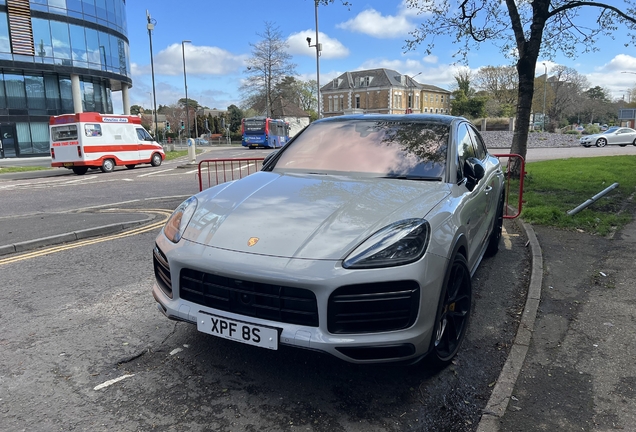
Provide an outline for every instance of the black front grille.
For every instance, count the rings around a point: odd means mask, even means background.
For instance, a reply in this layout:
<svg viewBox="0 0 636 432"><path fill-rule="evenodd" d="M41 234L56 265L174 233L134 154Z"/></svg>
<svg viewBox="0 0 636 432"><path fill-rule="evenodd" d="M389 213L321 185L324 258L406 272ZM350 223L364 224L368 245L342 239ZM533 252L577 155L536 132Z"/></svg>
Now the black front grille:
<svg viewBox="0 0 636 432"><path fill-rule="evenodd" d="M408 328L415 322L419 307L419 284L414 281L395 281L391 282L373 283L340 287L330 295L328 307L328 331L335 334L368 333L390 331Z"/></svg>
<svg viewBox="0 0 636 432"><path fill-rule="evenodd" d="M172 299L172 292L171 275L169 266L168 261L165 255L159 248L156 244L153 250L153 263L155 275L158 284L165 293Z"/></svg>
<svg viewBox="0 0 636 432"><path fill-rule="evenodd" d="M315 294L311 290L234 279L193 270L189 269L182 269L180 276L180 297L191 302L220 310L279 322L318 327L318 312Z"/></svg>

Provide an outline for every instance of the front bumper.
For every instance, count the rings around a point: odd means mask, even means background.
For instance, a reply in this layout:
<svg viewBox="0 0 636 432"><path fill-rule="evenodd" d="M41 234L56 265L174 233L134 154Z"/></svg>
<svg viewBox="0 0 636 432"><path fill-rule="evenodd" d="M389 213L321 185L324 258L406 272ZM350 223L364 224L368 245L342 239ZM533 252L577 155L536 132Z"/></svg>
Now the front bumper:
<svg viewBox="0 0 636 432"><path fill-rule="evenodd" d="M153 296L159 304L160 311L169 318L194 323L211 315L256 325L279 329L279 344L322 351L352 363L375 363L415 359L427 354L433 332L437 308L447 262L445 258L428 253L418 262L403 266L378 269L346 270L336 261L303 260L245 254L209 247L183 240L175 245L160 234L156 244L169 267L169 276L163 275L164 280L169 279L170 289L160 280L153 285ZM310 291L315 295L317 310L316 324L309 325L273 320L222 310L181 298L179 287L182 271L187 273L193 271L202 272L223 278L233 278L243 281L287 287ZM385 331L342 332L330 325L329 309L334 307L329 298L341 287L391 284L395 281L408 281L419 288L414 318L407 328Z"/></svg>

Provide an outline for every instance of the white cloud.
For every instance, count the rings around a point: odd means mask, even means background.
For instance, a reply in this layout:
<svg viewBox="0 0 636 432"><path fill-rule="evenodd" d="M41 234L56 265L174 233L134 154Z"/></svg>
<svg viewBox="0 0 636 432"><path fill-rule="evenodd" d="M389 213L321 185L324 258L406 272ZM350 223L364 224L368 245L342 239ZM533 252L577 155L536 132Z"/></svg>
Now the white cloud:
<svg viewBox="0 0 636 432"><path fill-rule="evenodd" d="M288 49L288 53L295 55L303 55L313 57L316 55L316 47L308 47L307 37L311 38L313 46L315 43L315 30L305 30L300 32L291 34L287 39ZM319 42L322 46L321 57L326 59L341 58L347 57L349 55L349 51L341 42L336 39L331 38L322 32L319 32Z"/></svg>
<svg viewBox="0 0 636 432"><path fill-rule="evenodd" d="M384 16L379 12L374 9L368 9L358 14L355 18L339 24L336 27L355 32L361 33L378 38L394 38L406 35L410 31L414 29L414 25L407 19L406 15L391 16L391 15Z"/></svg>
<svg viewBox="0 0 636 432"><path fill-rule="evenodd" d="M155 74L162 75L169 75L174 76L183 74L183 52L185 52L186 69L188 75L223 75L239 71L243 66L247 55L241 55L233 54L221 48L209 46L196 46L188 43L184 44L182 53L182 44L178 43L169 46L154 56L154 64ZM150 74L151 70L151 65L139 65L134 62L131 66L133 76Z"/></svg>
<svg viewBox="0 0 636 432"><path fill-rule="evenodd" d="M621 97L625 93L636 86L636 57L624 54L618 54L607 63L596 68L593 73L584 74L592 87L598 86L610 90L615 98Z"/></svg>
<svg viewBox="0 0 636 432"><path fill-rule="evenodd" d="M429 55L425 57L424 56L423 61L426 63L432 64L436 64L438 61L438 57L434 55Z"/></svg>

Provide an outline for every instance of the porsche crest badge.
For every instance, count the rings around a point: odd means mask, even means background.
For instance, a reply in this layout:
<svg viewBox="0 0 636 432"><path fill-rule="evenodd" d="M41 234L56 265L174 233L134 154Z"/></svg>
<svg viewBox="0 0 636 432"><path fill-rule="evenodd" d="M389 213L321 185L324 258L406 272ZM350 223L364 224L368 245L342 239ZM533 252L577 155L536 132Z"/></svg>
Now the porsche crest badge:
<svg viewBox="0 0 636 432"><path fill-rule="evenodd" d="M252 247L252 246L256 245L259 240L259 238L255 237L251 237L248 241L247 243L248 247Z"/></svg>

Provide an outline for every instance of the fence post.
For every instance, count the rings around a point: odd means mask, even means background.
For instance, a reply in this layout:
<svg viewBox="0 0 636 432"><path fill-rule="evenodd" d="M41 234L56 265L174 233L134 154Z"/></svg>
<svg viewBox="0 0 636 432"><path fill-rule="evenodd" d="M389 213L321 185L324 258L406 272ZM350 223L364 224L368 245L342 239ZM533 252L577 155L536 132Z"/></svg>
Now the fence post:
<svg viewBox="0 0 636 432"><path fill-rule="evenodd" d="M510 117L509 122L509 131L514 132L515 128L516 117Z"/></svg>
<svg viewBox="0 0 636 432"><path fill-rule="evenodd" d="M487 119L485 118L483 118L481 122L481 130L482 132L487 130Z"/></svg>

